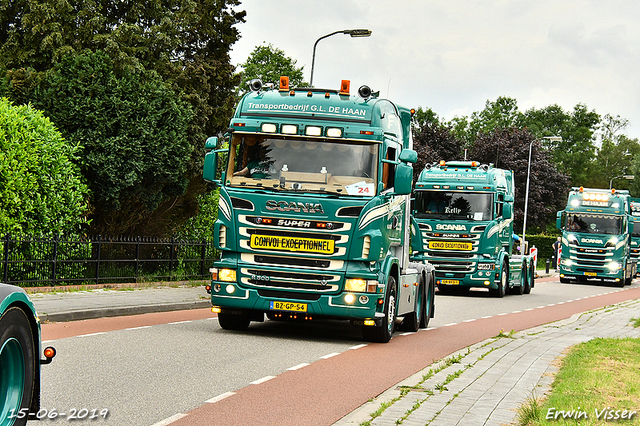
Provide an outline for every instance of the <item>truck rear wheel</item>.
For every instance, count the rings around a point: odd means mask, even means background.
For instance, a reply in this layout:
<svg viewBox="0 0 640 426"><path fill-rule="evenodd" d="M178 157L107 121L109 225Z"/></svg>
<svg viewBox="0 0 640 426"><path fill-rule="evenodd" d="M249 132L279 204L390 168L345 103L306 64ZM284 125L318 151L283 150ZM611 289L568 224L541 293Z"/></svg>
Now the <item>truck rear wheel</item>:
<svg viewBox="0 0 640 426"><path fill-rule="evenodd" d="M434 316L435 304L435 286L433 276L432 276L426 290L425 308L425 312L422 317L422 320L420 324L420 328L427 328L430 320L430 318Z"/></svg>
<svg viewBox="0 0 640 426"><path fill-rule="evenodd" d="M513 289L513 293L517 295L523 295L528 281L527 272L527 266L525 262L524 261L521 267L521 273L520 282L519 286L518 286Z"/></svg>
<svg viewBox="0 0 640 426"><path fill-rule="evenodd" d="M0 425L10 424L22 426L27 423L27 415L32 401L36 371L36 358L35 347L28 317L22 309L15 307L11 307L0 318ZM23 412L25 417L17 419L14 424L9 417L18 415Z"/></svg>
<svg viewBox="0 0 640 426"><path fill-rule="evenodd" d="M226 330L245 330L249 327L250 321L249 316L245 313L232 313L220 312L218 315L218 320L221 327Z"/></svg>
<svg viewBox="0 0 640 426"><path fill-rule="evenodd" d="M396 281L394 277L389 277L387 285L387 290L385 300L385 315L380 326L363 326L362 333L364 340L379 343L387 343L391 338L395 327L396 311Z"/></svg>
<svg viewBox="0 0 640 426"><path fill-rule="evenodd" d="M534 263L532 261L527 271L527 276L526 283L524 289L524 294L530 294L531 291L534 285L535 275L536 271L535 273Z"/></svg>

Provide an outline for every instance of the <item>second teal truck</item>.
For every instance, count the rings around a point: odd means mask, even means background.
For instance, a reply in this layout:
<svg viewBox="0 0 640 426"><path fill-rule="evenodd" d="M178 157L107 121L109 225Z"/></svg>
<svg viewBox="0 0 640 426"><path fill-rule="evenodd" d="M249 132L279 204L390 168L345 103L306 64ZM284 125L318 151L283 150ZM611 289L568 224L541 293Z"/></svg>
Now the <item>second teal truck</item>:
<svg viewBox="0 0 640 426"><path fill-rule="evenodd" d="M518 246L514 242L513 223L514 184L512 172L473 161L442 161L435 164L428 164L420 174L414 192L413 214L418 224L421 236L420 244L414 248L414 256L419 257L435 266L436 284L441 292L468 290L472 288L484 288L497 297L502 297L510 291L520 294L528 294L535 285L535 262L532 255L513 253Z"/></svg>

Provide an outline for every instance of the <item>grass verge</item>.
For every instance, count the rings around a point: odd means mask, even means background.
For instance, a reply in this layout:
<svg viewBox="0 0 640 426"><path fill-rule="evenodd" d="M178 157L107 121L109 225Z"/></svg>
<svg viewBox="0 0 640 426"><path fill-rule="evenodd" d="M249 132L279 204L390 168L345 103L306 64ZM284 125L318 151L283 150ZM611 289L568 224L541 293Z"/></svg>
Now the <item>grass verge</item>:
<svg viewBox="0 0 640 426"><path fill-rule="evenodd" d="M625 338L617 339L596 338L573 347L562 360L560 369L556 375L550 394L543 400L532 394L518 410L517 418L519 426L566 425L594 425L613 424L640 425L640 347L640 339Z"/></svg>

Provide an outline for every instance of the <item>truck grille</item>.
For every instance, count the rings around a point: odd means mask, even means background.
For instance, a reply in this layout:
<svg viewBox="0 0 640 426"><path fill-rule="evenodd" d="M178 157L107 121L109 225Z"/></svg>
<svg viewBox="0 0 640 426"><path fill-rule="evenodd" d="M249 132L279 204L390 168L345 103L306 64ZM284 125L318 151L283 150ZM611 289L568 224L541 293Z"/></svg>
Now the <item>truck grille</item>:
<svg viewBox="0 0 640 426"><path fill-rule="evenodd" d="M462 277L467 274L475 272L478 257L477 252L481 234L449 234L426 232L423 231L423 245L427 260L434 265L438 277L445 273L452 274L460 274ZM472 248L469 250L435 249L431 248L429 242L440 243L452 242L458 245L467 245Z"/></svg>
<svg viewBox="0 0 640 426"><path fill-rule="evenodd" d="M575 267L578 272L594 272L601 273L606 272L606 264L610 262L613 254L612 249L596 248L587 248L577 247L573 245L569 245L569 252L570 258L575 263Z"/></svg>
<svg viewBox="0 0 640 426"><path fill-rule="evenodd" d="M311 272L307 273L301 272L278 271L266 269L241 268L241 281L246 285L259 288L295 290L310 290L324 292L334 292L338 290L341 280L340 275L323 274Z"/></svg>

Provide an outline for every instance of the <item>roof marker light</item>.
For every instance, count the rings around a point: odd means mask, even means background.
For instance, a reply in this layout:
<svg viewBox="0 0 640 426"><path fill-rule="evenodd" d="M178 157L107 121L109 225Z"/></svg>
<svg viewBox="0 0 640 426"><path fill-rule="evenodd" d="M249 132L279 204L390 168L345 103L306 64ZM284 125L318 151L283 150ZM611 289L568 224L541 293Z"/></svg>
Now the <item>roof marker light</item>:
<svg viewBox="0 0 640 426"><path fill-rule="evenodd" d="M439 165L441 166L445 166L446 164L447 163L443 160L440 160Z"/></svg>
<svg viewBox="0 0 640 426"><path fill-rule="evenodd" d="M296 134L298 133L298 129L296 125L287 124L283 124L281 128L281 133L288 134Z"/></svg>
<svg viewBox="0 0 640 426"><path fill-rule="evenodd" d="M274 133L277 131L277 127L276 124L270 123L263 123L261 127L261 131L265 133Z"/></svg>
<svg viewBox="0 0 640 426"><path fill-rule="evenodd" d="M305 130L305 134L308 136L321 136L322 134L322 127L316 126L307 126Z"/></svg>
<svg viewBox="0 0 640 426"><path fill-rule="evenodd" d="M281 76L280 78L279 91L281 92L285 92L289 91L289 77L285 76Z"/></svg>
<svg viewBox="0 0 640 426"><path fill-rule="evenodd" d="M350 89L350 80L342 80L341 83L339 95L349 95Z"/></svg>

